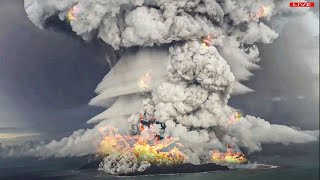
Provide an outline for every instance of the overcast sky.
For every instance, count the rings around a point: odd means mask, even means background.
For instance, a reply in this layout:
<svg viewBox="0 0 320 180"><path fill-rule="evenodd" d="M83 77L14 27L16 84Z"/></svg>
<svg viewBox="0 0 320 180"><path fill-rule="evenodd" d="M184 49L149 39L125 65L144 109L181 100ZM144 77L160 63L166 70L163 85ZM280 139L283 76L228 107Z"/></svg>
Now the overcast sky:
<svg viewBox="0 0 320 180"><path fill-rule="evenodd" d="M23 8L23 0L1 0L0 5L0 127L18 127L18 129L27 129L31 131L52 133L61 136L85 126L85 122L102 110L86 105L94 95L93 90L107 72L108 68L104 61L103 47L96 43L85 43L64 33L37 29L27 18ZM308 129L318 129L319 121L319 101L317 97L319 86L319 60L318 40L319 36L319 24L317 15L306 19L300 18L295 19L283 28L279 39L272 44L261 47L261 54L262 60L260 70L255 71L256 76L246 83L251 88L257 92L233 98L231 103L249 114L261 116L271 122L281 124L292 125Z"/></svg>
<svg viewBox="0 0 320 180"><path fill-rule="evenodd" d="M66 130L77 129L82 126L91 117L101 111L87 105L88 101L94 96L93 90L107 72L107 68L104 59L105 55L102 49L95 43L85 43L80 40L61 33L50 30L38 30L28 19L25 13L22 0L1 0L0 5L0 118L0 127L16 127L38 131L49 131L62 132Z"/></svg>

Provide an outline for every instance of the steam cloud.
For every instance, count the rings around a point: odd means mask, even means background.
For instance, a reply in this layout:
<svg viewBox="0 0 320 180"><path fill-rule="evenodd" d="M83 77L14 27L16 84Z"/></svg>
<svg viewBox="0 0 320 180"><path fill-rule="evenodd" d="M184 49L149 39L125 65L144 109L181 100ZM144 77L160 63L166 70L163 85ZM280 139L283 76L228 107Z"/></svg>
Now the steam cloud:
<svg viewBox="0 0 320 180"><path fill-rule="evenodd" d="M73 31L87 40L97 36L116 50L125 50L135 47L140 47L139 52L124 55L97 87L98 96L92 99L90 104L105 107L106 111L88 121L97 125L92 129L75 131L71 136L26 150L21 154L45 157L79 156L96 153L96 144L102 137L98 129L108 124L119 128L122 133L138 134L139 115L144 114L148 120L153 117L159 122L165 124L165 129L160 133L177 138L184 146L184 153L189 157L186 161L196 164L204 163L209 151L213 149L224 150L227 144L234 144L239 149L245 149L250 152L260 151L262 143L304 143L318 140L319 131L302 131L289 127L270 123L262 119L248 115L240 118L237 122L230 123L230 117L237 111L228 105L228 101L232 94L241 94L253 91L240 83L252 77L250 70L258 68L259 54L257 43L271 43L279 35L265 23L272 17L276 18L283 15L302 14L307 11L301 9L293 10L288 7L289 1L283 0L274 1L270 0L258 0L254 2L243 0L125 0L70 0L66 1L56 0L45 1L41 0L25 0L25 9L31 21L40 28L44 28L47 20L52 17L57 16L63 21L69 21ZM137 170L141 171L150 166L146 161L140 164L133 157L117 156L108 156L101 165L100 169L113 174ZM211 44L205 44L201 39L207 35L211 35ZM11 155L22 153L16 149L8 149Z"/></svg>

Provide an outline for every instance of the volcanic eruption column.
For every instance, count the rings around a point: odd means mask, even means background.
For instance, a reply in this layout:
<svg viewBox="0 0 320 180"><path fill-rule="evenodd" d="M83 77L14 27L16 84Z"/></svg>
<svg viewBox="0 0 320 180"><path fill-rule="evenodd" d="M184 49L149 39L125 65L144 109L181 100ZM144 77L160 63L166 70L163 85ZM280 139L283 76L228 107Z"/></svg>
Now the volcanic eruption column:
<svg viewBox="0 0 320 180"><path fill-rule="evenodd" d="M243 163L247 161L240 148L249 152L260 151L262 143L303 143L318 140L318 131L302 131L281 125L272 124L262 119L247 115L243 116L235 109L227 105L231 94L243 94L253 90L239 83L251 77L250 70L258 68L259 50L255 43L271 43L279 35L264 23L273 16L307 13L306 9L289 9L289 1L281 0L276 1L264 0L249 1L245 0L109 0L25 0L25 9L31 21L40 28L45 28L47 20L57 16L61 21L70 23L73 31L85 40L97 37L119 52L125 52L133 47L141 47L136 54L125 54L106 76L96 89L98 96L91 100L90 104L105 107L106 111L91 119L89 123L97 124L93 129L79 130L59 141L53 141L46 145L35 147L28 151L29 154L45 157L79 156L98 153L106 158L100 165L100 169L112 174L125 173L144 170L152 164L167 164L186 163L201 164L212 162L224 164Z"/></svg>

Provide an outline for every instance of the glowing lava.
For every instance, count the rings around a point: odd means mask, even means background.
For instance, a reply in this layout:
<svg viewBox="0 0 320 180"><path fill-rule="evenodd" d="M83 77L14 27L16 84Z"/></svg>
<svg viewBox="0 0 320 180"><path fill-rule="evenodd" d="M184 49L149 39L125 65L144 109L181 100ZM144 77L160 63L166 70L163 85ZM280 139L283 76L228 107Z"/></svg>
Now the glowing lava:
<svg viewBox="0 0 320 180"><path fill-rule="evenodd" d="M104 132L104 137L100 143L98 150L99 154L105 156L117 154L128 155L130 154L135 156L139 162L148 161L149 163L158 165L163 164L182 164L187 157L178 149L183 145L176 143L174 139L166 136L163 140L158 140L153 132L148 128L143 131L141 135L129 136L122 135L118 134L118 130L114 128L110 127L105 127L100 129L103 134Z"/></svg>
<svg viewBox="0 0 320 180"><path fill-rule="evenodd" d="M232 149L228 147L226 152L221 152L217 150L215 150L211 151L211 160L216 163L229 164L242 164L247 162L247 160L245 156L242 152L236 152Z"/></svg>
<svg viewBox="0 0 320 180"><path fill-rule="evenodd" d="M139 85L139 86L141 89L145 89L145 90L149 88L150 86L151 81L152 79L151 74L152 70L151 70L148 72L140 78Z"/></svg>
<svg viewBox="0 0 320 180"><path fill-rule="evenodd" d="M74 6L68 11L67 16L68 21L72 21L76 20L76 14L78 10L78 8L76 4L75 6Z"/></svg>
<svg viewBox="0 0 320 180"><path fill-rule="evenodd" d="M260 18L268 16L270 12L270 7L263 5L262 5L257 12L253 14L251 19L258 20Z"/></svg>

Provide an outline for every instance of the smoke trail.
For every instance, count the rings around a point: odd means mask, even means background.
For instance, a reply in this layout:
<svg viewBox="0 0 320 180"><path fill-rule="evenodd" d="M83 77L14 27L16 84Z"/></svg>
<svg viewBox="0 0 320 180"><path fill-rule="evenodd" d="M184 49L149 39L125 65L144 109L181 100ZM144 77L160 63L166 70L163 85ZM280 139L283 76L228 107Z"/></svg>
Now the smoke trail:
<svg viewBox="0 0 320 180"><path fill-rule="evenodd" d="M119 61L112 69L103 79L96 89L96 91L99 95L91 100L90 104L98 106L110 98L125 95L141 92L147 92L156 86L165 79L165 75L167 60L167 53L160 50L144 50L139 52L135 55L130 54L128 55L124 55ZM147 75L150 74L150 80L146 79L147 77L144 79L142 77Z"/></svg>
<svg viewBox="0 0 320 180"><path fill-rule="evenodd" d="M268 26L266 22L274 16L297 14L304 14L306 10L293 10L288 7L288 1L258 0L254 2L242 0L237 1L231 0L218 1L210 0L76 0L67 1L53 0L49 1L35 0L25 0L25 8L29 18L36 25L41 28L50 17L58 16L60 20L69 22L74 32L86 40L96 36L116 50L129 51L137 47L143 48L149 46L153 48L124 56L112 69L98 86L96 91L99 95L91 100L90 104L110 108L89 121L89 123L100 123L92 129L86 130L79 130L69 137L27 150L22 154L45 157L80 156L97 152L97 144L91 142L100 142L104 135L98 130L108 124L119 128L123 133L135 135L143 132L139 128L142 120L149 124L159 124L154 126L157 136L178 138L184 146L182 150L187 157L184 161L196 164L206 163L216 159L209 155L218 151L230 153L230 144L234 151L246 150L252 152L260 150L263 143L302 143L316 141L319 135L319 131L302 131L281 125L272 124L262 119L247 115L243 116L227 104L231 94L239 94L253 91L239 82L249 79L252 74L250 70L260 68L255 64L260 61L257 43L270 43L278 37L277 33ZM138 162L136 158L129 155L112 155L106 157L101 165L100 169L112 174L123 172L141 171L150 166L149 162ZM12 156L18 152L12 151Z"/></svg>

